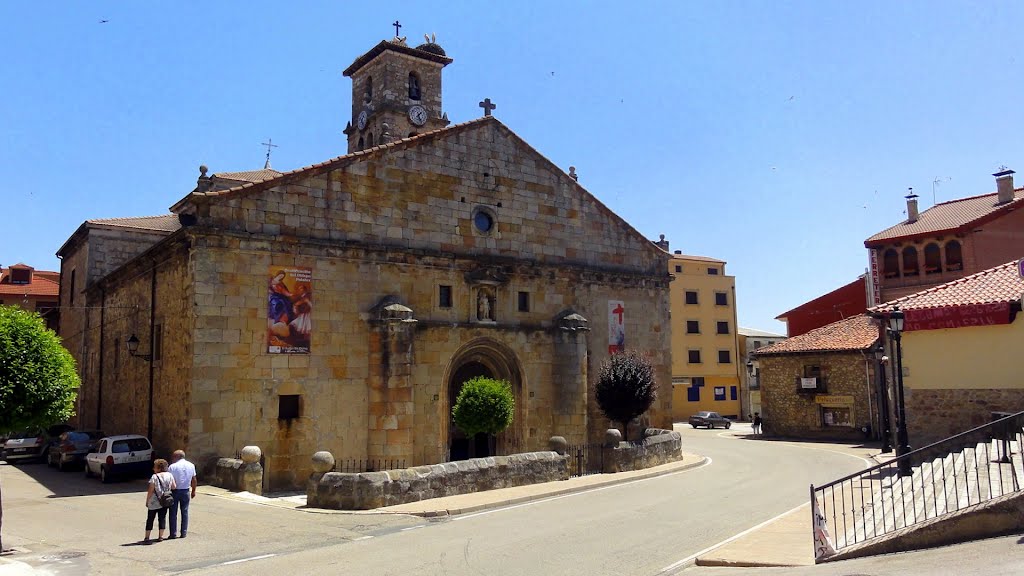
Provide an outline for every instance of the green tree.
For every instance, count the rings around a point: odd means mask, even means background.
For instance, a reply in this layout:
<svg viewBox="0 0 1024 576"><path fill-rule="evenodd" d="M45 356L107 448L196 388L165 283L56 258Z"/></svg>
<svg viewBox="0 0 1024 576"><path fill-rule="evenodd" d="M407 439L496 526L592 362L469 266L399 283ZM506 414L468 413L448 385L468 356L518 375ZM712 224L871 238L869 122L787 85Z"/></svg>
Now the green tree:
<svg viewBox="0 0 1024 576"><path fill-rule="evenodd" d="M596 386L596 400L603 414L613 422L622 422L623 440L627 439L628 423L647 411L657 398L657 387L654 376L654 370L648 357L640 352L630 350L614 354L601 365Z"/></svg>
<svg viewBox="0 0 1024 576"><path fill-rule="evenodd" d="M515 403L511 387L507 381L479 376L465 382L458 395L453 410L453 416L456 426L471 438L479 433L495 435L503 431L512 423Z"/></svg>
<svg viewBox="0 0 1024 576"><path fill-rule="evenodd" d="M7 431L30 428L41 428L65 421L72 416L79 383L74 360L53 331L46 328L40 316L14 307L0 305L0 430ZM2 530L2 492L0 492L0 530ZM0 536L0 550L4 549Z"/></svg>

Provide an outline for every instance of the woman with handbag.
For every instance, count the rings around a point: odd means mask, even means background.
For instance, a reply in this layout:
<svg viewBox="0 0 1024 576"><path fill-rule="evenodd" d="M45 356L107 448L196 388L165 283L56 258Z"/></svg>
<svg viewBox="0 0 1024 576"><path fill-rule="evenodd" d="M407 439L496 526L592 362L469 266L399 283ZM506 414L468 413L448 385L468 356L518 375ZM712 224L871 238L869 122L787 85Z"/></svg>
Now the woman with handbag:
<svg viewBox="0 0 1024 576"><path fill-rule="evenodd" d="M146 497L147 517L144 544L152 543L150 536L155 518L159 518L158 542L163 540L164 531L166 527L167 512L173 501L172 490L176 488L173 476L168 471L168 462L163 459L156 459L154 463L154 473L150 479Z"/></svg>

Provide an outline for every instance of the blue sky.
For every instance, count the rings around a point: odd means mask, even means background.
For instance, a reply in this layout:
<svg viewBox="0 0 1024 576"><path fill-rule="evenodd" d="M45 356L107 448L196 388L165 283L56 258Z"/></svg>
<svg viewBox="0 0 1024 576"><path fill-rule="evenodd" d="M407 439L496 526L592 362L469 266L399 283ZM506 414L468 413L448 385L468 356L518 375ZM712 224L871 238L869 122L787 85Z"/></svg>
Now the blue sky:
<svg viewBox="0 0 1024 576"><path fill-rule="evenodd" d="M906 189L914 186L925 208L932 204L933 181L938 201L995 191L992 174L1001 163L1024 171L1024 142L1017 133L1024 117L1019 31L1024 5L1007 2L519 2L246 2L194 3L0 3L3 101L0 111L0 149L6 216L0 230L0 265L22 261L41 269L59 269L55 251L85 219L160 214L192 188L202 162L214 172L260 168L267 137L277 144L272 165L286 171L345 153L343 129L350 113L350 83L340 72L366 49L395 33L389 24L398 18L412 43L433 32L455 62L445 70L444 104L453 123L480 116L477 102L488 96L498 105L495 115L559 166L576 165L581 184L652 240L663 232L677 250L724 259L736 280L741 325L781 331L773 316L854 279L867 265L863 239L903 218Z"/></svg>

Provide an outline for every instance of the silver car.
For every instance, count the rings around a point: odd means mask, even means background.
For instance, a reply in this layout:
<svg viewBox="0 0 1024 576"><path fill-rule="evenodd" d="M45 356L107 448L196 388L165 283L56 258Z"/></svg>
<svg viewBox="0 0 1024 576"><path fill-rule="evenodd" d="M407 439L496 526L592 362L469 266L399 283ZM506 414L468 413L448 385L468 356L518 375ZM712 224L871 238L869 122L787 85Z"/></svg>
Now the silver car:
<svg viewBox="0 0 1024 576"><path fill-rule="evenodd" d="M41 461L46 458L49 448L63 432L74 429L66 425L56 425L44 430L25 430L13 433L9 437L4 446L4 459L10 463L34 460Z"/></svg>

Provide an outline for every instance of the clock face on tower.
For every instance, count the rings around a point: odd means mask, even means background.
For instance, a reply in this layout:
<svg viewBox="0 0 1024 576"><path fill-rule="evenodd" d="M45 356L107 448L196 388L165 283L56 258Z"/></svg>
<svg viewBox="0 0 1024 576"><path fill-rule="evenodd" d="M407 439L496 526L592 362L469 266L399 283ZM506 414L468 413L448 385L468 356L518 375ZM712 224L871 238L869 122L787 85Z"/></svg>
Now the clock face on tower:
<svg viewBox="0 0 1024 576"><path fill-rule="evenodd" d="M408 114L412 123L418 126L422 126L427 121L427 113L424 107L420 105L414 105L409 108Z"/></svg>
<svg viewBox="0 0 1024 576"><path fill-rule="evenodd" d="M363 130L366 127L368 119L368 114L366 110L360 112L357 118L357 126L359 130Z"/></svg>

